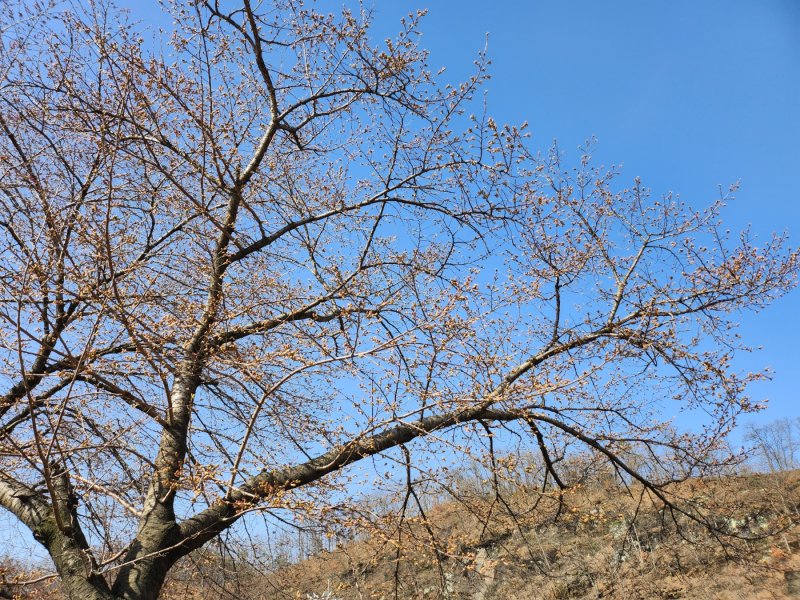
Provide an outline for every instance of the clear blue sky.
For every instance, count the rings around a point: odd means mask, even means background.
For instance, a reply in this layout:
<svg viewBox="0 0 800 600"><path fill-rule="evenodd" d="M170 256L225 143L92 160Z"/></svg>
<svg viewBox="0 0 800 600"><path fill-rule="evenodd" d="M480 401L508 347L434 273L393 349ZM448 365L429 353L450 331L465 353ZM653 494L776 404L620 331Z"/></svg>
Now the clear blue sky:
<svg viewBox="0 0 800 600"><path fill-rule="evenodd" d="M733 230L750 225L761 240L776 232L788 231L793 244L800 245L800 1L794 0L609 0L510 1L440 0L389 2L375 1L379 32L389 34L402 14L423 6L430 10L423 24L423 43L431 52L431 66L445 66L454 80L468 72L476 52L484 46L487 32L492 78L488 85L489 112L500 122L529 122L535 146L545 150L556 137L562 150L572 150L592 135L599 139L594 156L605 165L622 163L624 181L640 176L656 195L673 190L690 204L701 207L718 198L718 188L740 180L742 187L724 216ZM751 388L755 399L770 399L769 410L747 421L762 422L785 416L800 416L800 291L796 291L763 313L744 319L744 339L765 349L739 363L746 370L769 366L776 372L773 381Z"/></svg>

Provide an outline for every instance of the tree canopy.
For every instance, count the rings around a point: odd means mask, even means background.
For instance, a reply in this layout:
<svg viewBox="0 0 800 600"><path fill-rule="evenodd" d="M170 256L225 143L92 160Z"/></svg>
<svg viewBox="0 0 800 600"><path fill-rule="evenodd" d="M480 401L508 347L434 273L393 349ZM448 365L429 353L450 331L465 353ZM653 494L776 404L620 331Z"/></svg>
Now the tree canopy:
<svg viewBox="0 0 800 600"><path fill-rule="evenodd" d="M740 413L757 410L744 388L762 373L738 373L730 361L745 347L735 333L740 311L761 309L794 286L799 258L780 235L762 242L725 229L720 217L725 198L699 211L593 165L588 153L576 167L565 166L557 148L537 154L522 127L497 125L480 102L488 75L486 58L479 54L473 77L455 86L430 70L418 37L421 13L408 16L396 37L376 44L370 34L370 15L358 9L328 15L294 0L239 5L207 0L168 6L173 25L162 41L110 4L3 4L0 57L0 505L26 525L49 553L70 598L155 599L171 566L254 512L297 516L321 507L345 509L365 480L395 483L407 502L425 472L445 469L465 453L482 454L500 427L539 455L543 491L569 485L562 466L578 447L671 506L667 484L711 471L730 459L722 442ZM684 432L670 420L678 410L703 414L703 429Z"/></svg>

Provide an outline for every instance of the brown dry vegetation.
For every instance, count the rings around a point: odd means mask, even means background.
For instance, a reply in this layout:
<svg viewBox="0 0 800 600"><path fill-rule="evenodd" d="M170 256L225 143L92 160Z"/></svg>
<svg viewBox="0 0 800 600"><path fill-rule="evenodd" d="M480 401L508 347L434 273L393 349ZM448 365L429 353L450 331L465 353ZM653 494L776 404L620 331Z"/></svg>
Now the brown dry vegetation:
<svg viewBox="0 0 800 600"><path fill-rule="evenodd" d="M277 573L270 581L274 589L253 598L301 598L331 590L336 598L439 598L443 586L455 598L559 600L569 598L601 598L642 599L661 598L726 599L787 598L800 596L794 573L800 571L800 532L797 528L800 505L800 472L777 476L742 476L707 482L695 481L683 484L699 512L727 515L714 520L721 533L731 534L716 536L684 517L657 510L647 497L629 496L608 485L574 490L566 495L561 517L553 524L547 510L526 515L520 510L514 518L491 498L472 504L473 512L458 504L441 504L428 513L438 538L450 540L447 548L440 548L440 570L419 525L407 533L420 539L405 546L396 578L395 548L389 540L370 540L318 557ZM510 506L521 509L530 498L509 498ZM493 514L487 526L483 518L491 510Z"/></svg>
<svg viewBox="0 0 800 600"><path fill-rule="evenodd" d="M298 563L266 573L250 568L246 560L222 562L210 554L195 554L175 571L160 597L167 599L224 598L248 600L310 599L331 600L408 598L533 599L618 599L775 600L800 597L800 471L773 475L741 475L721 479L684 482L675 492L692 499L690 514L700 519L711 514L715 533L685 515L668 513L632 486L630 495L609 479L566 491L559 516L556 496L542 496L523 486L505 492L502 498L478 489L459 502L439 502L426 511L427 525L418 516L395 526L391 535L377 535L349 543ZM56 599L61 597L55 586L44 584L17 597ZM19 565L6 564L19 575Z"/></svg>

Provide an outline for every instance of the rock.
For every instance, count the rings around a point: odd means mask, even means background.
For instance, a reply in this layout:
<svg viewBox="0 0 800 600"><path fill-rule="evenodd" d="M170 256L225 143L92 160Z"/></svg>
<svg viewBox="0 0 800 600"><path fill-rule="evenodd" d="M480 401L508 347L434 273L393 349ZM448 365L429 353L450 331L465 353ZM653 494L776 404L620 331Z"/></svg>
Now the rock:
<svg viewBox="0 0 800 600"><path fill-rule="evenodd" d="M800 598L800 571L788 571L784 573L785 583L788 596L792 597L796 597Z"/></svg>

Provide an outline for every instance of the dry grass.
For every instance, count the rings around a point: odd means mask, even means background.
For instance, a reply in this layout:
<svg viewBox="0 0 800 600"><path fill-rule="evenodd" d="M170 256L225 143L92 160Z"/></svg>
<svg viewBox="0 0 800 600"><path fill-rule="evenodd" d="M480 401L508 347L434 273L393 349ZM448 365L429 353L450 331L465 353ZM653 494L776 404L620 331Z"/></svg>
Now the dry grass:
<svg viewBox="0 0 800 600"><path fill-rule="evenodd" d="M500 502L489 493L474 493L460 501L438 502L427 511L427 523L418 517L401 522L386 514L370 536L264 575L248 568L246 564L223 564L211 554L197 555L174 570L161 598L169 600L210 598L252 600L333 600L466 598L477 600L564 600L568 599L671 600L780 600L800 597L800 471L775 475L749 475L683 483L672 491L697 519L709 514L718 536L683 514L671 513L634 488L631 494L608 482L570 490L564 495L561 510L555 495L542 496L525 487L509 488ZM56 588L42 584L18 597L54 600L60 597ZM7 579L19 572L19 565L7 564Z"/></svg>
<svg viewBox="0 0 800 600"><path fill-rule="evenodd" d="M338 599L416 598L537 599L546 600L612 598L624 599L773 600L800 597L800 573L800 472L773 476L752 475L713 481L690 481L672 492L692 500L691 515L712 515L719 534L714 535L687 516L663 510L633 489L633 498L614 486L595 486L566 493L560 517L554 522L555 499L545 499L534 512L528 512L534 495L521 489L506 499L516 515L490 497L473 497L467 506L454 502L440 504L428 512L429 525L439 542L435 551L427 530L418 520L404 525L397 566L397 532L352 544L277 572L259 598L305 598L328 590Z"/></svg>

